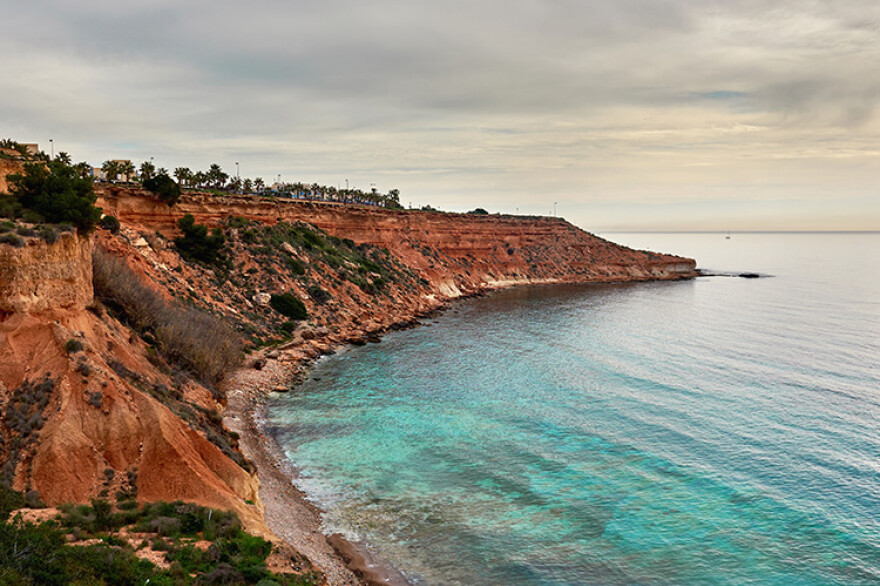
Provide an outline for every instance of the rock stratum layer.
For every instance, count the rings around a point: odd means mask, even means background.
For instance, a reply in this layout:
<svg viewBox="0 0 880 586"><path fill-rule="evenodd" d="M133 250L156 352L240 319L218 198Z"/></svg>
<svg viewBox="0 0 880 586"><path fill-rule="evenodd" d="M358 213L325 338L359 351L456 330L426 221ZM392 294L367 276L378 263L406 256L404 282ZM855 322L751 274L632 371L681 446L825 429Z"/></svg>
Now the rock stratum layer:
<svg viewBox="0 0 880 586"><path fill-rule="evenodd" d="M268 224L302 222L315 226L334 236L385 248L431 283L439 296L452 297L486 287L531 282L587 282L687 278L695 276L695 260L631 249L610 242L580 229L560 218L454 214L420 211L393 211L368 207L239 196L189 195L172 209L144 193L111 186L101 186L98 204L125 224L174 234L177 220L186 214L192 214L198 223L215 227L231 215Z"/></svg>
<svg viewBox="0 0 880 586"><path fill-rule="evenodd" d="M84 309L93 299L91 256L92 246L90 239L78 237L71 232L61 234L57 242L50 244L40 239L28 239L23 249L0 245L0 312L21 312L32 313L46 311L50 309Z"/></svg>

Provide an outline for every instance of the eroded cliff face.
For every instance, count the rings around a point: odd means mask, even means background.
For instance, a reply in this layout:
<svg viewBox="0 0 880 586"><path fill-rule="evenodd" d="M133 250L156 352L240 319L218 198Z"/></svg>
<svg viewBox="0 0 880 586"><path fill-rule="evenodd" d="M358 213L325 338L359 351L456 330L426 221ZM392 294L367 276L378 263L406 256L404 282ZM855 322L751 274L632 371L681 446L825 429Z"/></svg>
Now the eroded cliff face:
<svg viewBox="0 0 880 586"><path fill-rule="evenodd" d="M694 276L695 260L675 256L634 250L615 244L584 231L559 218L503 216L485 216L416 211L392 211L368 207L287 200L272 200L248 196L185 195L172 209L153 198L149 192L104 185L99 188L99 205L126 224L146 230L175 234L177 219L191 213L198 223L216 226L231 215L267 224L303 222L317 227L334 236L385 248L431 283L437 295L448 298L487 287L517 283L540 282L586 282L684 278Z"/></svg>
<svg viewBox="0 0 880 586"><path fill-rule="evenodd" d="M182 499L213 507L235 510L252 530L264 532L256 477L229 459L220 449L156 398L157 391L177 387L192 404L215 408L210 392L190 380L181 384L149 362L147 347L127 328L104 312L85 310L93 300L91 241L68 233L52 244L31 238L22 249L0 244L0 414L0 467L3 481L18 490L37 490L45 503L85 502L94 497L122 494L149 501Z"/></svg>
<svg viewBox="0 0 880 586"><path fill-rule="evenodd" d="M0 313L22 312L33 313L56 309L82 310L93 300L91 255L92 245L88 238L79 237L72 232L61 233L57 242L50 244L38 238L28 238L24 247L18 249L8 245L0 245Z"/></svg>

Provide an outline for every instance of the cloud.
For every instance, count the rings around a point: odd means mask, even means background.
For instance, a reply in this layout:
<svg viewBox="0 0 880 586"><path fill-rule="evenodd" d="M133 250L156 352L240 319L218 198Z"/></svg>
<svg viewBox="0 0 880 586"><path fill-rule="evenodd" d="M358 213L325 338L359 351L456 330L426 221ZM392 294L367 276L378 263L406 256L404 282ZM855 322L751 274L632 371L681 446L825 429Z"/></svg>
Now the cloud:
<svg viewBox="0 0 880 586"><path fill-rule="evenodd" d="M834 207L844 192L864 199L876 184L879 82L873 71L880 59L880 6L876 2L632 0L500 0L431 2L394 0L256 1L246 4L221 1L126 3L91 0L75 3L53 0L8 6L0 26L0 50L6 57L0 78L0 127L24 140L49 140L95 162L121 155L195 167L241 161L243 174L337 183L346 178L361 186L398 187L416 202L464 208L477 198L503 209L546 207L546 201L568 201L573 206L625 201L632 207L625 216L647 226L657 202L740 201L745 205L759 197L796 201L806 186ZM739 186L743 177L753 178L746 198ZM589 225L587 212L573 220Z"/></svg>

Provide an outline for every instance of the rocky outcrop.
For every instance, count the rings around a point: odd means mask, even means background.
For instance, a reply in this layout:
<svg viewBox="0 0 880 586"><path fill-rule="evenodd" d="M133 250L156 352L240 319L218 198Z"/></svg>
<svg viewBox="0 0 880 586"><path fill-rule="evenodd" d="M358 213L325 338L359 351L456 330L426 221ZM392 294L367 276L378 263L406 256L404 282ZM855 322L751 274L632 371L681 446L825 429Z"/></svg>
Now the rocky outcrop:
<svg viewBox="0 0 880 586"><path fill-rule="evenodd" d="M92 246L89 239L76 236L73 232L62 233L57 241L51 244L37 238L26 239L24 248L17 248L7 244L0 244L0 313L22 312L33 313L56 309L84 309L93 299L91 255Z"/></svg>

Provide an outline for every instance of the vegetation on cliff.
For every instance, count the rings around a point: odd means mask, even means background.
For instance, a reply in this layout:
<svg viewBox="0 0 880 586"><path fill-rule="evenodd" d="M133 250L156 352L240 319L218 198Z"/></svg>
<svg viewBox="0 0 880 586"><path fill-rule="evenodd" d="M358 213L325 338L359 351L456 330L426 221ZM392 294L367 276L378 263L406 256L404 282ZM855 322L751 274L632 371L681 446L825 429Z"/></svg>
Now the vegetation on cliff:
<svg viewBox="0 0 880 586"><path fill-rule="evenodd" d="M320 583L320 577L312 572L306 572L300 559L284 554L264 539L244 533L236 514L180 502L159 502L140 505L134 501L119 503L115 508L106 501L95 499L88 505L63 505L54 519L37 523L29 521L18 515L9 520L10 513L24 505L24 497L20 494L0 487L0 583L14 585L106 584L139 586L143 584L178 586L196 584L306 586ZM267 559L272 553L288 567L299 568L299 573L279 574L268 570Z"/></svg>
<svg viewBox="0 0 880 586"><path fill-rule="evenodd" d="M200 224L196 224L192 215L187 214L178 221L178 226L184 234L174 240L178 252L187 260L200 262L210 265L225 265L226 258L223 252L225 238L220 228L214 228L209 235L207 227Z"/></svg>
<svg viewBox="0 0 880 586"><path fill-rule="evenodd" d="M148 341L154 342L158 352L170 365L189 372L206 385L216 385L229 369L239 364L242 354L240 338L225 321L192 307L187 307L170 301L145 283L122 261L97 248L93 254L93 278L96 297L112 310L126 323Z"/></svg>
<svg viewBox="0 0 880 586"><path fill-rule="evenodd" d="M243 335L253 348L290 339L301 321L300 327L332 326L332 320L348 308L393 303L394 295L417 289L418 277L387 251L378 247L333 237L309 224L283 222L271 225L230 216L212 235L207 228L185 218L183 224L187 232L174 240L174 250L181 254L179 258L172 258L166 241L158 235L147 235L154 253L173 266L173 270L151 276L178 298L205 311L218 312ZM285 304L288 295L298 300ZM208 246L210 254L200 254ZM213 265L205 259L217 259Z"/></svg>
<svg viewBox="0 0 880 586"><path fill-rule="evenodd" d="M33 222L68 223L73 225L82 233L90 232L101 219L101 210L94 206L96 199L91 180L83 177L74 168L62 161L57 160L46 163L25 163L23 173L8 176L11 192L0 204L0 213L12 217L23 217Z"/></svg>
<svg viewBox="0 0 880 586"><path fill-rule="evenodd" d="M17 465L36 449L41 430L46 420L44 413L55 388L55 380L47 375L38 381L25 380L9 394L0 427L0 454L4 455L2 468L0 468L0 489L11 487L14 479ZM35 494L35 501L40 498Z"/></svg>
<svg viewBox="0 0 880 586"><path fill-rule="evenodd" d="M158 196L161 201L171 206L179 201L181 194L181 189L178 183L173 180L166 174L163 173L153 177L143 180L143 186Z"/></svg>

